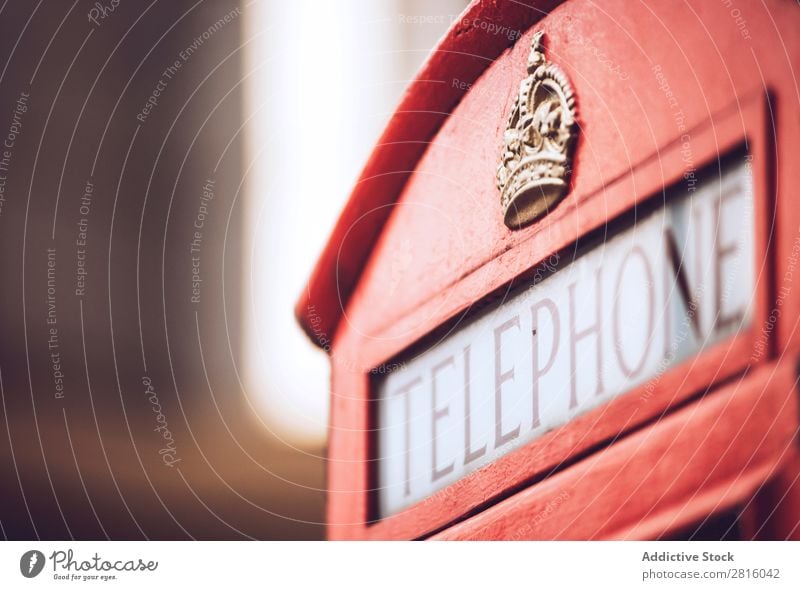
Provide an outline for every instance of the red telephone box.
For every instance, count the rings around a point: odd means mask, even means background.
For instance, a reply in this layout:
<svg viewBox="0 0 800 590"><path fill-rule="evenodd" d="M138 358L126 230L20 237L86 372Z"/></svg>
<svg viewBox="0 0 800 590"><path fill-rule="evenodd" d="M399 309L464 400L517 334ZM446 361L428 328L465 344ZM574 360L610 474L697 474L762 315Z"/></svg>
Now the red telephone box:
<svg viewBox="0 0 800 590"><path fill-rule="evenodd" d="M794 203L800 168L792 164L800 151L800 91L795 72L800 64L800 13L794 3L775 0L758 6L734 2L642 3L573 1L473 2L451 29L414 80L373 152L295 310L310 338L330 353L332 370L329 466L328 532L331 539L511 539L800 538L797 365L800 358L800 268L800 208Z"/></svg>

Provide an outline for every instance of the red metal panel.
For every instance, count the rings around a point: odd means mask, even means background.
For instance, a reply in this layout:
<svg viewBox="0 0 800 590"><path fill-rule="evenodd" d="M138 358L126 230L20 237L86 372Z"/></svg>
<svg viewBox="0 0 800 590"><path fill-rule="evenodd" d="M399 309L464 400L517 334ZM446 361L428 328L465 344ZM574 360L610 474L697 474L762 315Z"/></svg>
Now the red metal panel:
<svg viewBox="0 0 800 590"><path fill-rule="evenodd" d="M510 233L501 222L498 195L493 178L507 112L523 70L531 31L487 69L445 122L422 158L395 159L404 166L416 167L384 227L385 215L408 174L395 169L400 185L360 184L349 207L298 308L298 316L306 315L310 305L319 322L306 328L329 337L346 303L347 314L338 326L332 351L333 397L331 410L329 528L330 538L412 538L428 534L498 501L503 495L538 480L556 466L605 443L619 431L645 423L711 385L742 372L750 362L757 364L799 348L796 321L800 314L800 297L782 296L776 335L770 315L782 286L791 294L795 275L790 251L800 235L800 209L792 206L790 188L800 183L800 167L783 165L800 146L796 108L800 94L791 69L800 53L797 36L798 13L790 3L773 2L747 13L750 39L744 44L740 32L712 2L653 6L617 1L600 6L578 0L562 5L536 26L545 30L547 51L568 73L577 91L581 129L570 195L551 215L526 230ZM388 360L423 335L595 227L680 178L687 163L681 149L686 134L691 144L691 165L696 168L747 138L756 157L754 172L757 207L756 261L776 260L776 268L758 268L757 306L752 330L659 378L644 410L637 401L642 391L632 392L471 475L400 514L369 525L369 369ZM439 81L451 81L463 72L441 64L434 69ZM617 61L622 75L614 75L597 57L598 48ZM351 299L347 295L375 238L376 243ZM773 226L774 178L778 178L778 223ZM383 211L373 218L365 214L371 203ZM782 486L794 491L787 470ZM425 129L432 135L442 120ZM752 477L763 482L763 469ZM390 126L387 135L401 133ZM370 228L353 229L362 222Z"/></svg>

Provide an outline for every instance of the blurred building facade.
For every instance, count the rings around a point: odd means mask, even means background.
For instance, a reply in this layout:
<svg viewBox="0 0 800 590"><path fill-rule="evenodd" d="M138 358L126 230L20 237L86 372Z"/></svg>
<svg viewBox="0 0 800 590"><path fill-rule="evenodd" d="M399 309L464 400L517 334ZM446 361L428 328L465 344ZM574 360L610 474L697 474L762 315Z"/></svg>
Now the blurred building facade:
<svg viewBox="0 0 800 590"><path fill-rule="evenodd" d="M238 2L67 3L8 1L0 10L0 130L7 141L1 164L0 234L2 411L0 432L0 532L7 539L161 539L320 538L324 535L326 368L292 321L291 305L365 157L408 80L464 2L345 2L329 8L318 3ZM430 18L407 21L412 13Z"/></svg>

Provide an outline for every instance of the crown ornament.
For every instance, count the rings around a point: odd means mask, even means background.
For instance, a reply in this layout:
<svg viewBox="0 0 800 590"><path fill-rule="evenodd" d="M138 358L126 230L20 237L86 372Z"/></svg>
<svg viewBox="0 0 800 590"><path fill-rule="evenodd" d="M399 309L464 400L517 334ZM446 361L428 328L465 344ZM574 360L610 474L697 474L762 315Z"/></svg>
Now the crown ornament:
<svg viewBox="0 0 800 590"><path fill-rule="evenodd" d="M575 97L571 84L562 69L553 63L548 63L543 52L542 42L543 32L539 31L534 34L527 65L528 76L520 83L519 92L508 119L500 163L497 169L497 185L501 193L501 203L505 224L512 229L518 229L526 226L545 215L567 194L571 167L572 153L577 133Z"/></svg>

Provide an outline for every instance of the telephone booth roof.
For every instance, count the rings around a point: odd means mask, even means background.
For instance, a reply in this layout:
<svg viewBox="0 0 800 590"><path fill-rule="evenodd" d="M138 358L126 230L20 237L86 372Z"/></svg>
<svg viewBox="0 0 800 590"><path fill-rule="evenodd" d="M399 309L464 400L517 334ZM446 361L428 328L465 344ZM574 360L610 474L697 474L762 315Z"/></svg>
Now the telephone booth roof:
<svg viewBox="0 0 800 590"><path fill-rule="evenodd" d="M505 49L514 44L519 35L486 34L485 28L491 23L499 30L524 32L562 2L555 0L533 0L527 5L517 2L498 2L490 0L474 0L453 24L431 54L405 92L368 160L327 242L295 307L295 315L303 329L319 347L327 343L317 335L334 335L367 259L408 179L432 139L455 107L482 73ZM459 80L459 85L436 82L444 79Z"/></svg>

